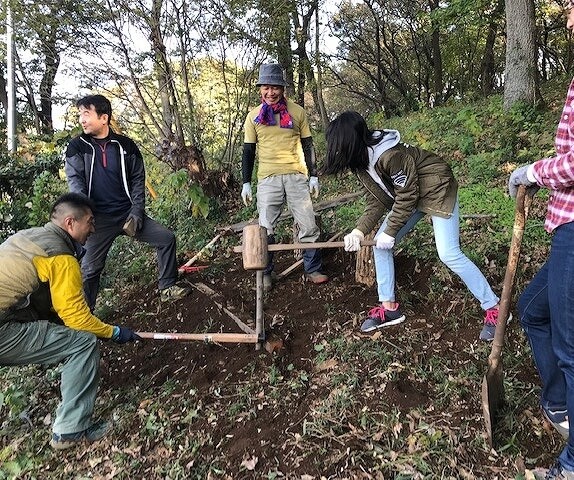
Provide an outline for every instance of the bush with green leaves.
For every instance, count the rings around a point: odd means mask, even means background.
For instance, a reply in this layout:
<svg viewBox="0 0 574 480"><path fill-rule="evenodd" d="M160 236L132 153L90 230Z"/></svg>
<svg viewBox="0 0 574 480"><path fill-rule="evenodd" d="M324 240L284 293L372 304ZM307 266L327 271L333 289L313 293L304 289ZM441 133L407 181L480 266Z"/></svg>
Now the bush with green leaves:
<svg viewBox="0 0 574 480"><path fill-rule="evenodd" d="M59 177L59 172L61 165L61 159L59 153L52 151L29 154L23 154L19 156L4 156L0 161L0 237L3 239L19 230L26 228L44 218L47 200L61 190L58 185L62 182Z"/></svg>

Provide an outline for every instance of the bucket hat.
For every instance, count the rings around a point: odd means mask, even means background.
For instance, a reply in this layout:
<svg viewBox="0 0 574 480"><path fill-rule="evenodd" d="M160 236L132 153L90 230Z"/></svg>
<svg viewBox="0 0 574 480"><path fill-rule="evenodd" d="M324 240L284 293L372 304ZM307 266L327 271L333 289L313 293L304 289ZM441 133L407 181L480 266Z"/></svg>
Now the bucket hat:
<svg viewBox="0 0 574 480"><path fill-rule="evenodd" d="M276 85L286 87L287 85L284 77L283 70L280 64L276 63L262 64L259 71L259 78L256 85L258 87L262 85Z"/></svg>

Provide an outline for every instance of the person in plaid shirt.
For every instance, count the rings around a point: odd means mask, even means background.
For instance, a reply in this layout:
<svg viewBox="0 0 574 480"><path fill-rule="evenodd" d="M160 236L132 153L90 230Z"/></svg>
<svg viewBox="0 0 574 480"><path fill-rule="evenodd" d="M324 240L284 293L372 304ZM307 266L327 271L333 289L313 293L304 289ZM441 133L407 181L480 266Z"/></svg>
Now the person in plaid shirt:
<svg viewBox="0 0 574 480"><path fill-rule="evenodd" d="M543 414L568 442L550 470L540 469L534 472L537 479L574 479L574 437L570 436L570 427L574 417L567 412L574 411L574 78L570 85L565 104L556 133L555 143L556 155L518 168L512 172L509 181L509 194L515 197L519 185L525 185L529 194L534 195L540 187L545 187L550 191L544 228L552 235L551 249L547 260L521 295L518 302L519 320L529 340L542 385L540 402ZM574 31L574 2L566 2L567 28Z"/></svg>

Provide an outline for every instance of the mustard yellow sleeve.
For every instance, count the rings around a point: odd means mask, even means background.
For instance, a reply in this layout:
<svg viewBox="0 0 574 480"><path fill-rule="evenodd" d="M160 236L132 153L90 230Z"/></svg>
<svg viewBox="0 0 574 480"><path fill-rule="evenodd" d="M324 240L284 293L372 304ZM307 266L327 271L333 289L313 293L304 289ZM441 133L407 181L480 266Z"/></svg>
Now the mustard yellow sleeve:
<svg viewBox="0 0 574 480"><path fill-rule="evenodd" d="M92 314L84 298L80 266L76 258L71 255L58 255L51 257L35 257L33 261L38 273L40 281L49 283L53 307L66 326L73 329L87 331L92 333L101 338L112 338L113 326L105 323Z"/></svg>
<svg viewBox="0 0 574 480"><path fill-rule="evenodd" d="M257 143L257 134L254 123L253 118L256 115L254 109L248 113L248 114L245 120L244 125L244 143Z"/></svg>

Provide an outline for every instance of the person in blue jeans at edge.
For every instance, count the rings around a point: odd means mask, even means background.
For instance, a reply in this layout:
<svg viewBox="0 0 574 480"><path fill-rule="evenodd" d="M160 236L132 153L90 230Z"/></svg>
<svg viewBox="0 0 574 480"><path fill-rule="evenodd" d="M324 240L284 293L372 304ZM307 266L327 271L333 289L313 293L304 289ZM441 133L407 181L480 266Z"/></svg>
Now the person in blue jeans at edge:
<svg viewBox="0 0 574 480"><path fill-rule="evenodd" d="M361 327L362 333L368 333L384 327L401 323L405 320L395 296L395 278L393 248L426 214L431 215L436 246L440 259L460 277L485 311L485 317L480 339L492 341L498 317L499 298L495 295L483 274L461 251L459 241L459 208L457 196L458 185L448 164L434 153L402 143L397 130L370 130L362 116L356 112L348 111L342 113L329 124L326 134L327 144L326 158L322 174L340 174L348 170L356 174L363 185L367 198L365 210L354 229L344 237L345 251L358 251L366 233L370 233L384 216L383 221L375 237L374 257L379 301L380 305L370 310Z"/></svg>
<svg viewBox="0 0 574 480"><path fill-rule="evenodd" d="M543 415L567 441L553 466L548 470L538 469L534 472L536 477L548 480L568 479L574 480L574 438L570 435L572 419L568 412L574 411L574 78L570 84L565 103L555 136L555 155L518 168L512 172L509 181L509 194L515 198L518 185L525 185L529 194L534 195L540 186L547 188L549 192L544 229L552 235L551 248L546 262L537 273L520 296L518 303L519 320L529 341L542 384L540 403ZM574 2L566 2L567 28L574 31Z"/></svg>

